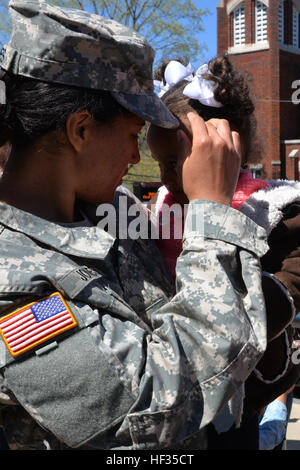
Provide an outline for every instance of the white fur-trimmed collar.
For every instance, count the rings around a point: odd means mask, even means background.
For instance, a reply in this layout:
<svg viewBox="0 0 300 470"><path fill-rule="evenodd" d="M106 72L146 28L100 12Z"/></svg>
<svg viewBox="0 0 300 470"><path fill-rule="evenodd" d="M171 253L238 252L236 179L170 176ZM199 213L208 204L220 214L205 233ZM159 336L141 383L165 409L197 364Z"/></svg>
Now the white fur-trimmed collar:
<svg viewBox="0 0 300 470"><path fill-rule="evenodd" d="M300 202L300 182L296 181L282 180L265 180L269 185L267 189L262 189L252 194L248 200L243 204L239 210L265 229L268 236L283 218L283 209L295 202Z"/></svg>

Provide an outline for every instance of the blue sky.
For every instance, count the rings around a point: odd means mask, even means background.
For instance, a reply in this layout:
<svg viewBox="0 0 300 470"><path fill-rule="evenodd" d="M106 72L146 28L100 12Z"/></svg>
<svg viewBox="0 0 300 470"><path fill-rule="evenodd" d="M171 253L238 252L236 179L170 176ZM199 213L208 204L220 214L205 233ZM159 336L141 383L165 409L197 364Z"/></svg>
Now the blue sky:
<svg viewBox="0 0 300 470"><path fill-rule="evenodd" d="M217 20L216 7L220 0L194 0L194 2L198 8L206 9L207 7L212 13L203 18L203 24L206 32L202 32L198 35L200 43L206 43L208 50L203 52L203 61L205 62L215 56L217 51ZM0 0L0 8L1 6L2 0ZM0 33L1 36L1 30Z"/></svg>
<svg viewBox="0 0 300 470"><path fill-rule="evenodd" d="M199 38L200 42L206 43L207 47L208 47L208 51L204 51L203 58L205 62L210 59L214 57L217 53L217 12L216 7L220 0L199 0L195 2L198 7L203 9L208 8L212 13L203 18L203 24L206 31L199 34Z"/></svg>

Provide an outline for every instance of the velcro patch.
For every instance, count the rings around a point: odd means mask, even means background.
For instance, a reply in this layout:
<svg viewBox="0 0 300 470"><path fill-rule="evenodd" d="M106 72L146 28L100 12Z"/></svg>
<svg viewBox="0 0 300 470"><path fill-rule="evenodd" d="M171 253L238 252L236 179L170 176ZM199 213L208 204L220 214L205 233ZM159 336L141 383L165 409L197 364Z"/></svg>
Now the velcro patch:
<svg viewBox="0 0 300 470"><path fill-rule="evenodd" d="M0 323L0 333L11 355L16 357L57 335L77 326L77 322L62 296L59 292L55 293L39 301L28 304L1 318Z"/></svg>

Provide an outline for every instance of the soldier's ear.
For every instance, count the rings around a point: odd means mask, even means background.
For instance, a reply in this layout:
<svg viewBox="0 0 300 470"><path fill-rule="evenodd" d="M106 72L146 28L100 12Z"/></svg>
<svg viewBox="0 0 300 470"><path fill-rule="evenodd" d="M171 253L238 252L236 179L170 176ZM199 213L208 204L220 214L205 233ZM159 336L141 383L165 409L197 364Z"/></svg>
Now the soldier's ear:
<svg viewBox="0 0 300 470"><path fill-rule="evenodd" d="M86 131L90 124L92 120L92 118L89 112L84 110L70 114L67 118L65 132L67 140L69 143L77 153L82 151L84 146L86 142Z"/></svg>

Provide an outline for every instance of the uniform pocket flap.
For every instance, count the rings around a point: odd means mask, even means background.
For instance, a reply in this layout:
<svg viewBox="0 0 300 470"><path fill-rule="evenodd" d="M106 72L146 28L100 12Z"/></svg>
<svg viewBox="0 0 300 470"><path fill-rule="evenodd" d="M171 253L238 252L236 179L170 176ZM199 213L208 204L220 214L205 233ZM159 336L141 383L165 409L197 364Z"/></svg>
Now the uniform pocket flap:
<svg viewBox="0 0 300 470"><path fill-rule="evenodd" d="M33 355L22 361L16 361L4 370L4 374L8 388L12 391L19 402L40 425L51 432L61 441L71 447L77 447L85 443L121 422L133 403L133 398L123 386L114 370L98 346L94 343L91 335L87 329L82 329L62 341L57 348L46 354L39 356Z"/></svg>

